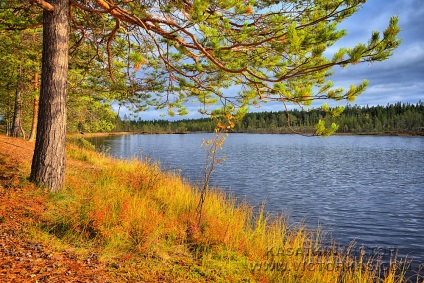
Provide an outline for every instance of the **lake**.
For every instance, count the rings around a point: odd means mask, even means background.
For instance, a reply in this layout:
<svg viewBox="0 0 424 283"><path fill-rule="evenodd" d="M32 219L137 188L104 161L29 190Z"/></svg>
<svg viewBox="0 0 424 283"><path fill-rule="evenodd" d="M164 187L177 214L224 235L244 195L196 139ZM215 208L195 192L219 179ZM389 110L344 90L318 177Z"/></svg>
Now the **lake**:
<svg viewBox="0 0 424 283"><path fill-rule="evenodd" d="M216 169L213 173L211 183L236 196L258 206L265 200L267 211L289 214L291 222L302 221L311 227L321 226L330 233L337 242L346 245L353 241L371 251L375 247L386 250L397 249L399 256L424 263L424 137L352 136L338 135L327 138L290 135L230 134L226 139L223 150L219 152L219 156L226 156L226 160L216 165ZM120 158L149 158L154 161L159 161L163 169L177 171L193 182L201 180L206 156L205 148L201 147L202 139L212 139L214 134L184 134L180 135L132 135L97 137L89 140L112 156Z"/></svg>

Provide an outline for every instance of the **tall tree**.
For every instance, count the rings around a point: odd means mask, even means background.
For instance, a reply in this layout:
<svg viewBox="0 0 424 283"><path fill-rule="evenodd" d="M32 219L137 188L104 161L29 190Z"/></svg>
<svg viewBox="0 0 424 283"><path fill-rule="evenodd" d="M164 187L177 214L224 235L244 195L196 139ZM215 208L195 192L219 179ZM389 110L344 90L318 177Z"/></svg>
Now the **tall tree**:
<svg viewBox="0 0 424 283"><path fill-rule="evenodd" d="M15 93L14 114L13 119L11 133L10 135L14 137L19 137L20 133L25 137L25 133L22 126L22 72L22 68L20 65L18 68L16 84Z"/></svg>
<svg viewBox="0 0 424 283"><path fill-rule="evenodd" d="M36 73L34 73L33 81L35 93L34 97L33 106L33 112L31 125L31 129L29 139L29 141L34 141L36 133L38 114L39 96L37 92L38 90L39 92L39 79L37 71Z"/></svg>
<svg viewBox="0 0 424 283"><path fill-rule="evenodd" d="M56 191L62 188L64 184L64 179L66 147L66 102L68 90L67 81L68 73L69 9L69 2L66 0L53 0L49 4L45 3L43 18L43 41L42 64L42 74L38 121L37 131L37 135L30 176L31 181L35 182L50 189L52 191Z"/></svg>
<svg viewBox="0 0 424 283"><path fill-rule="evenodd" d="M347 33L343 30L337 30L337 24L353 14L366 0L304 0L282 1L254 0L217 0L138 1L116 0L28 0L44 9L43 77L40 98L39 123L31 179L55 191L63 186L65 130L67 69L65 65L68 41L68 22L80 37L79 42L88 41L97 46L98 62L107 64L111 88L122 95L119 100L131 103L149 100L149 104L159 107L168 106L171 115L176 107L181 115L185 113L184 102L195 96L205 107L199 111L211 114L206 105L221 101L225 111L243 110L247 105L270 101L289 102L307 106L315 99L352 100L366 88L366 81L345 91L332 85L328 80L332 67L367 62L381 61L387 59L400 42L396 37L399 31L396 18L392 18L382 37L375 31L367 44L359 44L352 48L342 48L330 58L324 55L324 51ZM127 52L128 60L115 59L114 54ZM236 84L241 90L235 94L224 90ZM320 123L317 132L327 134L324 123ZM120 80L122 68L126 69L126 80ZM69 1L72 7L68 11Z"/></svg>

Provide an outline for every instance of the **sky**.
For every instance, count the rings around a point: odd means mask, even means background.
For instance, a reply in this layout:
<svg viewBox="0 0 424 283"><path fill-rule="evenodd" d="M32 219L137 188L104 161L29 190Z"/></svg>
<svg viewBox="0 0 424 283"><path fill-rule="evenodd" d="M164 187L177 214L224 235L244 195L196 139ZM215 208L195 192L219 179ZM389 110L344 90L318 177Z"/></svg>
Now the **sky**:
<svg viewBox="0 0 424 283"><path fill-rule="evenodd" d="M403 39L401 44L394 52L392 57L385 61L376 63L372 65L362 64L355 66L350 66L346 69L336 68L332 79L335 85L348 86L352 83L358 83L367 78L370 82L366 91L358 97L354 103L362 106L367 105L384 105L388 103L405 102L415 103L420 100L424 102L424 0L368 0L361 10L338 26L347 29L348 35L339 41L341 46L352 47L357 42L367 42L373 30L383 32L388 25L391 16L398 16L400 31L399 38Z"/></svg>
<svg viewBox="0 0 424 283"><path fill-rule="evenodd" d="M369 84L366 90L351 104L365 106L385 105L398 102L407 103L416 103L424 100L424 0L368 0L357 13L338 25L340 29L346 29L348 34L333 46L335 51L339 47L354 47L358 42L367 43L373 31L383 32L388 25L391 16L397 16L399 20L399 26L401 30L399 36L402 40L401 44L394 52L392 57L385 61L371 64L364 63L343 69L338 67L334 68L335 74L330 78L334 83L335 87L342 87L347 88L352 84L359 84L365 79L369 80ZM163 119L170 119L169 116L162 116L164 111L147 110L139 115L142 120ZM279 111L284 110L282 104L269 103L263 105L259 108L251 108L251 111ZM197 110L199 104L188 105L189 114L180 118L188 119L201 117ZM311 105L318 107L321 102ZM340 104L346 105L347 101Z"/></svg>

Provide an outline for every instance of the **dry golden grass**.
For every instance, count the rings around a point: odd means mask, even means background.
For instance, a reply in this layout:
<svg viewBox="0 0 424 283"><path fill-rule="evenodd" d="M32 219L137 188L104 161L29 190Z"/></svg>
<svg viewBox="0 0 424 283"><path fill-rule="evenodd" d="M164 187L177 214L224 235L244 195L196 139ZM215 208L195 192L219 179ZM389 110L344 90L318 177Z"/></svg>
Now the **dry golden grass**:
<svg viewBox="0 0 424 283"><path fill-rule="evenodd" d="M322 245L322 230L310 231L303 224L289 225L285 218L267 215L262 208L257 209L229 197L219 190L213 190L208 193L203 208L202 218L199 225L196 216L196 208L200 198L199 190L174 173L161 171L158 164L142 162L137 160L117 160L78 145L68 144L67 158L66 188L60 192L49 195L48 207L35 235L61 248L65 245L86 254L95 251L103 261L116 263L117 268L108 271L116 278L116 282L315 282L372 282L391 283L404 282L400 263L393 264L383 277L379 273L377 262L364 258L357 258Z"/></svg>
<svg viewBox="0 0 424 283"><path fill-rule="evenodd" d="M69 144L68 159L67 187L62 193L52 196L48 218L50 231L72 244L95 246L102 251L102 257L106 259L119 258L140 266L148 266L156 274L160 274L175 281L210 282L359 282L402 282L402 276L392 268L384 279L380 277L376 268L369 268L348 255L340 253L320 253L323 249L320 231L308 231L303 225L289 226L284 218L266 215L262 208L256 211L247 204L238 202L217 190L212 190L207 196L200 225L196 221L196 207L200 198L198 190L173 173L161 171L157 164L145 163L135 160L118 160Z"/></svg>

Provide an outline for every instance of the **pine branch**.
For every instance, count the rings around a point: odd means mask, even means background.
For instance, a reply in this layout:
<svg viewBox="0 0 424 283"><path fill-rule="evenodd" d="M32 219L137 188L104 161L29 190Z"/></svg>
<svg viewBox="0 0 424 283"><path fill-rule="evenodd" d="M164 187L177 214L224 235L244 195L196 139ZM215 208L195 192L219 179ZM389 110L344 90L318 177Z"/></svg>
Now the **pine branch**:
<svg viewBox="0 0 424 283"><path fill-rule="evenodd" d="M47 2L43 0L27 0L30 2L28 3L34 4L42 8L43 9L51 12L55 11L55 10L54 6Z"/></svg>

